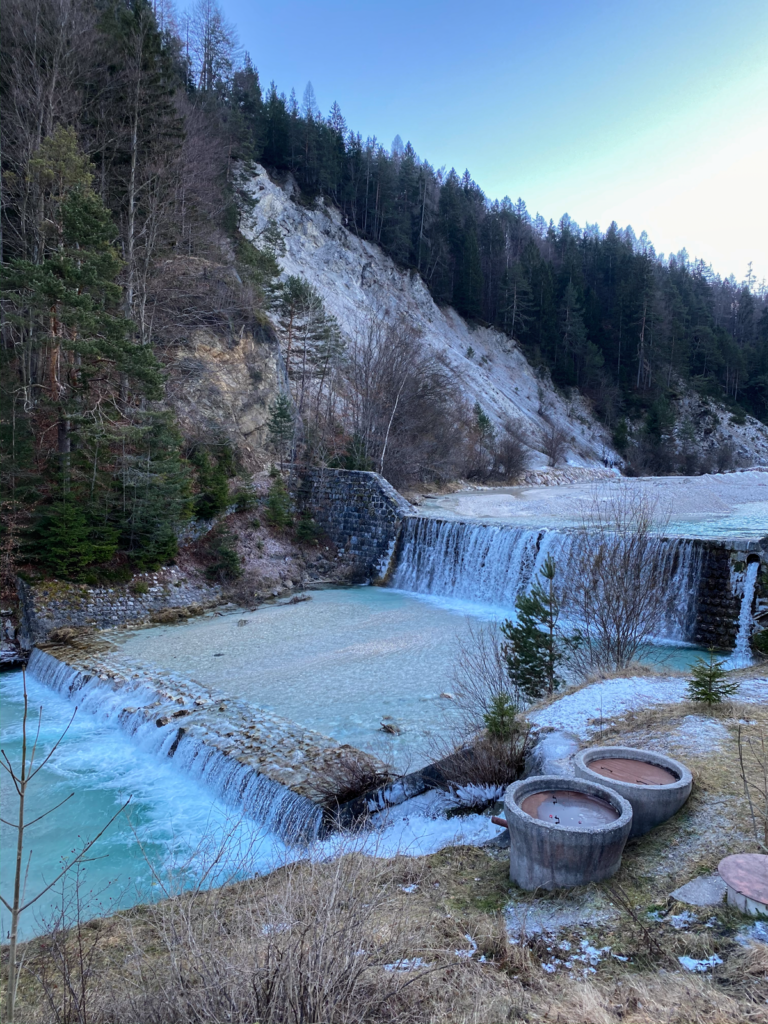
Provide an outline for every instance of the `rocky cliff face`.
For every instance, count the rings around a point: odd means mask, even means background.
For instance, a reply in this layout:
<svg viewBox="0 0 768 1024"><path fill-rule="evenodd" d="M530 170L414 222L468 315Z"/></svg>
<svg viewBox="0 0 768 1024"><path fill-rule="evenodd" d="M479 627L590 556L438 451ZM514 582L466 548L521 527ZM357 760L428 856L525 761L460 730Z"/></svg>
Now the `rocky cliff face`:
<svg viewBox="0 0 768 1024"><path fill-rule="evenodd" d="M465 395L472 405L476 400L497 424L508 418L525 420L535 439L548 428L544 416L565 426L570 439L568 461L574 465L596 465L612 449L606 429L596 423L580 395L568 402L554 390L545 375L537 375L513 340L494 330L469 325L451 308L438 308L419 275L399 268L379 247L356 236L345 226L341 213L320 198L312 209L299 202L297 191L290 178L283 186L273 181L260 166L246 188L257 202L252 213L242 219L241 231L256 244L270 221L275 221L284 237L286 252L279 262L286 273L305 277L322 296L328 310L336 316L347 335L360 328L372 313L394 318L406 317L420 332L424 343L435 351L458 374ZM545 455L534 452L533 465L547 465Z"/></svg>
<svg viewBox="0 0 768 1024"><path fill-rule="evenodd" d="M523 420L536 444L553 423L563 428L569 440L566 458L569 466L600 466L604 457L616 457L608 431L594 419L589 404L576 391L567 399L553 388L546 373L536 372L513 340L494 330L468 324L452 308L438 308L419 275L401 269L376 245L363 240L347 228L340 212L320 198L311 207L301 200L290 176L282 185L274 180L259 166L245 188L256 202L252 212L243 215L241 231L259 246L265 227L274 220L283 235L286 251L280 262L283 273L304 276L317 290L348 336L363 328L370 315L407 319L420 333L424 343L455 371L469 404L479 403L497 425L506 419ZM187 438L226 434L254 469L268 464L266 421L282 376L277 335L264 313L256 317L243 299L247 294L233 267L180 258L170 262L159 303L166 326L165 361L169 371L168 398ZM747 416L741 424L716 403L690 395L678 397L678 427L688 435L677 438L679 447L693 447L703 459L729 446L739 465L768 465L768 427ZM545 454L533 451L531 469L548 465Z"/></svg>
<svg viewBox="0 0 768 1024"><path fill-rule="evenodd" d="M278 342L269 326L253 325L236 334L226 334L206 328L194 329L184 343L167 352L168 380L167 391L169 403L175 411L183 434L190 440L225 434L242 454L245 462L256 468L268 463L266 419L278 388Z"/></svg>

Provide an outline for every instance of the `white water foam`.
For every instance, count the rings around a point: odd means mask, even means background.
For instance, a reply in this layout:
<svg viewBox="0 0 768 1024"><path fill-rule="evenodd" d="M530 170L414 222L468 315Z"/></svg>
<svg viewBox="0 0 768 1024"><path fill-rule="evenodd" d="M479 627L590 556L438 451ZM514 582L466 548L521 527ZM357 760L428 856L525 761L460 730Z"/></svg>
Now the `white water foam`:
<svg viewBox="0 0 768 1024"><path fill-rule="evenodd" d="M566 585L564 608L567 615L567 584L569 569L578 553L581 536L579 532L528 529L501 525L412 517L405 521L397 567L392 579L392 587L413 593L457 600L510 612L518 595L530 587L547 557L552 556ZM650 538L645 572L653 576L664 608L660 639L683 642L692 639L696 613L696 598L701 568L701 545L689 538Z"/></svg>
<svg viewBox="0 0 768 1024"><path fill-rule="evenodd" d="M24 862L31 850L27 892L34 894L59 874L62 860L99 832L130 795L131 801L95 845L92 859L80 872L79 891L84 919L162 897L205 880L209 886L270 871L290 857L303 853L304 847L288 847L269 831L225 805L212 790L178 769L173 759L158 756L121 730L116 721L89 713L80 699L77 712L61 745L30 785L27 800L28 822L74 793L62 807L28 827ZM76 703L26 673L30 712L28 735L36 734L39 709L42 713L37 763L47 754L70 722ZM22 675L20 671L0 675L2 746L12 764L19 766L21 753ZM22 940L48 930L62 910L61 886L57 886L21 916ZM16 830L4 824L0 826L0 882L4 898L11 897ZM1 774L3 817L13 820L16 795L6 773ZM0 910L0 930L7 938L8 916ZM73 896L74 874L64 886L68 899Z"/></svg>
<svg viewBox="0 0 768 1024"><path fill-rule="evenodd" d="M747 564L743 581L740 587L742 591L742 598L738 623L738 631L734 650L732 654L724 663L725 669L736 669L750 666L754 661L750 648L750 642L753 620L752 608L756 587L759 563L755 561Z"/></svg>
<svg viewBox="0 0 768 1024"><path fill-rule="evenodd" d="M157 691L140 683L136 685L125 684L116 689L110 682L81 672L45 652L34 649L29 664L29 672L39 681L75 701L86 711L103 720L114 720L146 750L160 757L172 757L175 764L192 778L207 785L233 810L243 813L273 833L288 841L313 839L318 833L323 813L319 806L207 743L204 730L197 728L184 731L172 722L159 728L155 722L163 709L158 709L148 719L143 707L157 700Z"/></svg>
<svg viewBox="0 0 768 1024"><path fill-rule="evenodd" d="M120 815L93 849L96 859L86 865L80 881L81 920L157 899L192 885L216 885L270 871L299 857L327 859L355 850L379 857L422 856L448 845L481 843L499 833L487 816L472 813L449 820L444 812L454 804L440 791L422 794L372 815L369 827L352 834L333 834L325 840L287 846L269 830L227 807L207 785L193 778L157 746L151 730L127 736L120 726L117 701L111 711L104 686L82 685L69 693L70 674L57 671L59 690L26 673L32 720L35 724L39 707L43 708L39 750L44 757L69 722L76 702L79 709L66 737L29 792L29 818L74 792L72 800L31 827L28 839L33 852L28 891L35 892L59 872L63 855L97 833L132 793L127 815ZM14 764L20 757L22 675L15 671L0 677L2 700L2 745ZM61 910L61 899L52 892L21 918L22 941L49 930ZM15 830L2 824L0 873L4 897L11 894ZM6 775L1 777L3 806L12 808L14 796ZM0 911L0 931L7 934L8 921ZM54 676L55 666L48 665L48 679Z"/></svg>

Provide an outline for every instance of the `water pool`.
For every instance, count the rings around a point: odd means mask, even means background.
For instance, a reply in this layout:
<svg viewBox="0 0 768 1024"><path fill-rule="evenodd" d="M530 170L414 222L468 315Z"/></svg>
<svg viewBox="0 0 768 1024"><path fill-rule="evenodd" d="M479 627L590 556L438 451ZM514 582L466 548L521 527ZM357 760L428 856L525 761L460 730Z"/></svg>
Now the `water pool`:
<svg viewBox="0 0 768 1024"><path fill-rule="evenodd" d="M294 605L278 604L191 620L189 624L111 633L118 646L107 658L126 670L141 666L159 678L190 677L392 761L402 770L425 764L434 754L431 737L449 730L456 710L449 697L456 646L472 624L503 617L503 608L370 587L350 587L314 592L312 600ZM297 853L219 799L213 791L122 732L114 717L100 718L80 710L62 746L40 775L30 800L29 818L75 791L74 798L30 830L28 848L34 849L29 886L34 891L56 874L61 857L79 846L78 837L93 837L129 795L133 795L128 816L119 816L93 852L102 858L85 866L82 889L85 918L163 896L163 886L177 889L194 881L207 860L231 831L227 857L210 881L220 881L243 872L263 872ZM2 745L13 762L19 757L22 704L20 672L0 673L0 725ZM74 706L67 698L28 676L31 707L44 706L42 745L47 751L69 720ZM700 652L691 646L650 646L644 656L663 667L686 668ZM42 932L55 915L59 899L52 893L27 913L21 924L23 937ZM6 852L0 868L3 895L8 894L13 861ZM13 817L13 796L4 772L1 794L6 816ZM4 852L14 848L16 832L4 825L0 837ZM394 736L381 731L382 721L402 730ZM6 914L0 918L4 935L9 927Z"/></svg>
<svg viewBox="0 0 768 1024"><path fill-rule="evenodd" d="M227 836L227 858L219 864L211 880L222 881L234 874L267 870L282 859L286 849L278 839L218 801L213 793L175 768L172 762L145 751L114 724L79 710L63 743L29 788L26 819L30 821L74 791L73 799L27 831L26 851L33 850L27 891L34 895L59 873L62 857L68 857L102 829L128 796L133 796L127 812L119 816L93 849L92 856L101 858L83 866L81 892L86 918L154 899L193 882ZM74 709L72 702L27 675L33 736L39 707L44 706L39 748L44 756L66 726ZM21 672L0 673L0 732L2 748L15 766L19 764L23 707ZM61 907L61 885L21 916L21 938L46 931ZM12 891L16 830L0 825L0 887L6 900ZM13 788L6 772L1 772L0 789L4 817L14 821L18 812ZM2 907L0 925L5 941L10 924L9 914ZM72 898L72 877L65 889L65 899Z"/></svg>
<svg viewBox="0 0 768 1024"><path fill-rule="evenodd" d="M457 643L467 637L471 624L504 617L503 609L455 600L424 596L376 587L353 587L315 591L310 602L264 605L250 614L241 611L189 621L186 625L158 627L122 634L117 651L108 659L123 671L141 668L159 676L191 678L353 746L375 753L405 772L434 760L436 738L450 729L456 712L450 697ZM702 650L682 645L647 646L642 659L663 672L665 667L686 669ZM399 731L394 734L383 731L382 722Z"/></svg>

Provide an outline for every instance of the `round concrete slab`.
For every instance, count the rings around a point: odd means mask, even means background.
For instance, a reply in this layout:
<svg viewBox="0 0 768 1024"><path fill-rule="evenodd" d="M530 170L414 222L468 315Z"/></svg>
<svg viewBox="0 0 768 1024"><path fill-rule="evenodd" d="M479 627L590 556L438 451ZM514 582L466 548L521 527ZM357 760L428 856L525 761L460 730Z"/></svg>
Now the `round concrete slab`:
<svg viewBox="0 0 768 1024"><path fill-rule="evenodd" d="M631 803L633 811L631 837L641 836L677 813L687 800L692 788L692 775L684 765L664 754L658 752L627 747L615 746L609 747L594 747L579 752L574 758L574 767L577 778L587 779L612 789ZM664 784L638 781L643 777L643 766L655 766L669 775L671 781ZM622 770L611 777L593 770L590 765L595 761L603 767L615 758ZM639 761L636 781L628 781L627 762Z"/></svg>
<svg viewBox="0 0 768 1024"><path fill-rule="evenodd" d="M525 890L565 888L583 885L610 877L618 870L632 823L632 806L614 790L586 780L549 775L528 777L507 787L504 798L505 816L510 836L510 878ZM565 824L532 816L521 808L527 798L541 793L554 794L565 790L594 798L608 805L617 816L611 821L600 824Z"/></svg>
<svg viewBox="0 0 768 1024"><path fill-rule="evenodd" d="M743 912L755 916L759 914L768 914L768 854L738 854L726 857L718 864L718 872L727 885L728 903L737 907Z"/></svg>

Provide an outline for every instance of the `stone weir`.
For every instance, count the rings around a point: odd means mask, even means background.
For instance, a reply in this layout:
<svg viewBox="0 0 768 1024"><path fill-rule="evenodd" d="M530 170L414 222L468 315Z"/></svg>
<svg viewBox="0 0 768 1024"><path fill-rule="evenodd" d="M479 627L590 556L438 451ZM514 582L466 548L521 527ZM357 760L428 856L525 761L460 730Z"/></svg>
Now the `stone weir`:
<svg viewBox="0 0 768 1024"><path fill-rule="evenodd" d="M355 579L390 584L401 589L511 607L518 592L527 587L537 567L549 552L566 567L577 532L527 528L476 521L443 520L422 516L377 473L339 470L312 470L305 475L297 491L297 504L311 513L337 546L353 555ZM655 537L647 569L658 576L664 608L664 634L667 638L721 648L733 648L749 616L768 599L764 581L768 572L768 537L758 540ZM749 586L747 566L756 560L762 567L756 586Z"/></svg>
<svg viewBox="0 0 768 1024"><path fill-rule="evenodd" d="M308 511L338 548L352 556L354 566L352 576L352 582L376 581L385 576L403 520L415 514L413 506L404 498L380 475L372 472L331 469L306 470L298 484L296 499L298 509Z"/></svg>
<svg viewBox="0 0 768 1024"><path fill-rule="evenodd" d="M696 625L693 640L705 646L732 648L739 645L739 633L746 628L746 646L752 626L752 617L768 597L768 589L765 582L768 575L768 536L760 540L698 541L702 549L702 561L697 594ZM758 573L750 573L750 565L758 564Z"/></svg>
<svg viewBox="0 0 768 1024"><path fill-rule="evenodd" d="M564 612L568 611L567 584L570 566L579 552L580 531L524 528L514 525L413 516L402 521L388 577L393 587L412 592L446 597L511 609L518 594L528 589L549 554L561 569L565 587ZM660 636L667 641L690 642L727 649L738 645L739 631L749 627L764 584L748 567L754 562L768 570L768 540L702 540L693 537L650 537L643 568L657 587L662 613Z"/></svg>
<svg viewBox="0 0 768 1024"><path fill-rule="evenodd" d="M166 679L159 681L139 671L129 675L109 667L109 640L102 635L89 644L84 639L80 646L49 645L32 650L28 672L95 716L117 722L121 728L159 756L172 757L182 770L214 789L224 802L249 816L286 841L305 842L316 837L332 824L339 803L349 799L350 764L362 778L386 777L384 766L371 756L249 704L220 695L192 680Z"/></svg>

